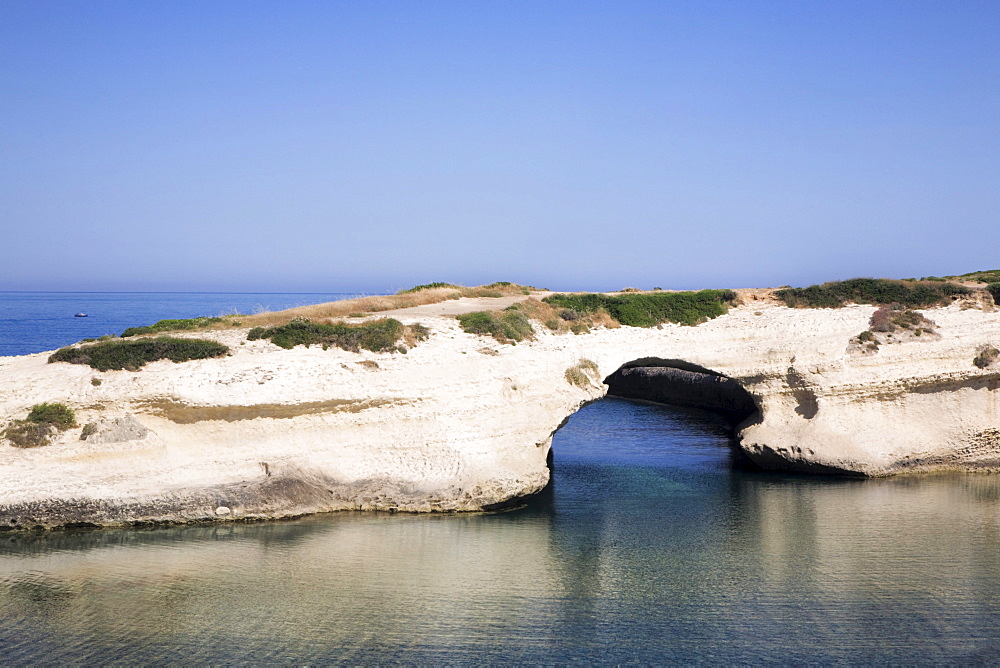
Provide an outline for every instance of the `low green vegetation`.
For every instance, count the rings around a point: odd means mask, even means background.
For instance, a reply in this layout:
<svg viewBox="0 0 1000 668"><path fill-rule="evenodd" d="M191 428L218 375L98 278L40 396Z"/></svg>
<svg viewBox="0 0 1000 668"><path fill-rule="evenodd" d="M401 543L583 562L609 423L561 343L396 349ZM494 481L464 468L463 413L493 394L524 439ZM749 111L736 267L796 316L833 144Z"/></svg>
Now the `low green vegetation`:
<svg viewBox="0 0 1000 668"><path fill-rule="evenodd" d="M986 286L986 289L990 294L997 305L1000 305L1000 282L994 282L996 283L991 283Z"/></svg>
<svg viewBox="0 0 1000 668"><path fill-rule="evenodd" d="M463 330L473 334L491 336L503 343L512 343L533 338L536 334L531 321L538 321L554 333L586 334L596 327L614 328L623 325L650 327L666 322L694 325L727 312L728 306L737 297L732 290L704 290L697 292L680 292L632 293L613 295L594 293L556 294L542 300L528 299L512 305L501 311L480 311L457 316Z"/></svg>
<svg viewBox="0 0 1000 668"><path fill-rule="evenodd" d="M536 288L521 285L507 281L500 281L489 284L475 287L467 287L445 282L434 282L415 286L411 288L398 291L395 295L402 295L415 293L423 291L448 288L458 293L451 298L468 297L499 297L512 294L530 294Z"/></svg>
<svg viewBox="0 0 1000 668"><path fill-rule="evenodd" d="M906 308L897 302L881 306L875 310L870 319L869 324L870 328L853 338L851 342L870 352L877 352L882 344L901 343L913 337L919 337L925 334L933 335L938 325L919 312Z"/></svg>
<svg viewBox="0 0 1000 668"><path fill-rule="evenodd" d="M956 277L966 281L984 283L1000 283L1000 269L993 270L986 270L967 273Z"/></svg>
<svg viewBox="0 0 1000 668"><path fill-rule="evenodd" d="M287 324L271 328L255 327L249 331L247 340L268 339L282 348L290 349L298 345L320 345L325 347L334 346L354 352L364 349L377 352L395 351L398 340L404 335L405 327L397 320L389 318L353 325L340 323L334 324L315 323L305 318L297 318Z"/></svg>
<svg viewBox="0 0 1000 668"><path fill-rule="evenodd" d="M152 334L157 334L169 331L186 331L206 328L216 324L227 322L227 319L220 317L196 317L198 318L180 319L167 319L161 320L149 326L131 327L122 332L121 337L125 338L139 335Z"/></svg>
<svg viewBox="0 0 1000 668"><path fill-rule="evenodd" d="M401 290L396 293L397 295L404 294L408 294L432 289L447 288L460 289L463 287L454 284L443 282L433 282L426 284L418 285L408 289Z"/></svg>
<svg viewBox="0 0 1000 668"><path fill-rule="evenodd" d="M25 448L41 447L49 444L53 429L51 425L35 423L24 420L18 420L11 423L5 430L3 435L14 447Z"/></svg>
<svg viewBox="0 0 1000 668"><path fill-rule="evenodd" d="M881 343L871 331L865 331L853 338L850 343L858 345L864 350L870 353L875 353L879 351Z"/></svg>
<svg viewBox="0 0 1000 668"><path fill-rule="evenodd" d="M138 371L147 363L163 359L179 362L223 356L230 352L228 347L213 341L162 336L161 337L127 341L114 339L76 347L68 347L59 349L49 357L49 363L62 362L87 365L99 371L120 370Z"/></svg>
<svg viewBox="0 0 1000 668"><path fill-rule="evenodd" d="M919 337L923 332L932 330L936 328L936 324L915 311L907 309L897 302L887 305L883 305L874 312L870 320L870 328L872 332L890 333L899 330L909 330Z"/></svg>
<svg viewBox="0 0 1000 668"><path fill-rule="evenodd" d="M503 311L486 311L474 312L457 316L461 327L466 333L491 336L501 343L512 343L534 338L534 329L527 315L515 305Z"/></svg>
<svg viewBox="0 0 1000 668"><path fill-rule="evenodd" d="M430 335L430 329L426 326L420 323L416 323L407 327L411 338L415 342L421 342L427 340Z"/></svg>
<svg viewBox="0 0 1000 668"><path fill-rule="evenodd" d="M63 403L44 403L34 405L25 419L12 422L3 432L3 436L15 447L24 448L41 447L49 444L51 435L55 431L63 431L76 426L75 412Z"/></svg>
<svg viewBox="0 0 1000 668"><path fill-rule="evenodd" d="M910 308L930 307L945 302L955 296L968 294L972 291L965 287L948 281L906 281L890 279L856 278L843 281L832 282L801 288L786 288L775 291L775 296L785 302L786 306L804 308L839 308L849 303L870 304L886 304L895 302Z"/></svg>
<svg viewBox="0 0 1000 668"><path fill-rule="evenodd" d="M581 358L577 364L567 369L564 374L567 381L572 385L583 388L593 384L599 374L599 369L597 363L585 358Z"/></svg>
<svg viewBox="0 0 1000 668"><path fill-rule="evenodd" d="M559 315L565 320L574 320L583 315L605 311L617 322L623 325L642 327L650 327L666 322L688 325L695 325L706 320L725 314L736 296L732 290L702 290L695 292L628 293L615 296L597 293L560 294L547 297L543 301L553 306L563 308Z"/></svg>
<svg viewBox="0 0 1000 668"><path fill-rule="evenodd" d="M973 363L977 368L984 369L988 367L1000 357L1000 350L993 346L988 345L981 348L977 356L973 359Z"/></svg>
<svg viewBox="0 0 1000 668"><path fill-rule="evenodd" d="M74 411L64 404L55 402L53 403L43 403L34 405L30 411L26 419L30 422L41 424L49 424L61 430L64 430L75 426L76 422Z"/></svg>
<svg viewBox="0 0 1000 668"><path fill-rule="evenodd" d="M481 287L481 289L490 290L496 290L501 292L501 294L514 294L519 293L527 296L538 289L534 287L522 285L507 281L499 281Z"/></svg>

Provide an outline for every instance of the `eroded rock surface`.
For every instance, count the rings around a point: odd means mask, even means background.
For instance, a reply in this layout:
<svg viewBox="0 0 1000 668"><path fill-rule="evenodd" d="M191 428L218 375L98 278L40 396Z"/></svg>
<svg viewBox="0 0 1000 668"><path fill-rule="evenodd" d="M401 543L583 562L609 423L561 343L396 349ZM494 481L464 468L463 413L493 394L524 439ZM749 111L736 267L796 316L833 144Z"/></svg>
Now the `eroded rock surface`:
<svg viewBox="0 0 1000 668"><path fill-rule="evenodd" d="M851 354L849 341L868 328L874 307L855 306L831 310L792 309L759 302L694 327L601 329L584 335L554 334L539 324L537 340L509 346L462 332L452 316L395 314L408 325L419 321L431 329L431 337L403 354L278 347L265 340L246 342L246 330L206 332L233 349L233 356L185 363L155 362L138 372L110 371L94 386L90 368L46 361L47 354L0 358L0 423L18 419L35 403L59 401L71 406L90 433L81 441L82 427L59 433L48 447L19 449L0 442L0 527L258 519L344 509L427 512L472 511L496 507L541 490L548 480L547 458L553 433L579 406L604 396L606 385L570 382L567 370L591 360L617 394L727 410L739 427L739 446L761 467L874 476L946 469L1000 471L1000 370L972 363L984 346L1000 344L1000 311L948 307L926 312L937 324L934 336L913 337L863 355Z"/></svg>
<svg viewBox="0 0 1000 668"><path fill-rule="evenodd" d="M132 414L119 417L101 417L96 421L84 425L80 435L80 439L91 443L103 444L145 439L149 432Z"/></svg>

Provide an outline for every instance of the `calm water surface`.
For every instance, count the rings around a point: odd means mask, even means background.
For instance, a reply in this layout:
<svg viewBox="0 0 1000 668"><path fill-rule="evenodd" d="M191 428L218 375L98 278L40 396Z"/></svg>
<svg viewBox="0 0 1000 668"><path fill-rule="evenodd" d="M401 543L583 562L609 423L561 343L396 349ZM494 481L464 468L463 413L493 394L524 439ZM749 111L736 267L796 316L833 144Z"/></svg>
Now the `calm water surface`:
<svg viewBox="0 0 1000 668"><path fill-rule="evenodd" d="M960 663L996 662L1000 653L1000 477L955 475L872 480L839 480L754 473L734 469L723 425L706 413L606 399L582 410L556 435L553 487L527 507L498 514L421 516L351 513L319 516L292 522L129 531L88 531L0 535L0 659L5 663L293 662L297 663L586 662L741 662Z"/></svg>
<svg viewBox="0 0 1000 668"><path fill-rule="evenodd" d="M149 325L161 319L215 316L237 313L250 314L349 298L359 295L340 293L193 293L21 292L0 292L0 356L21 355L51 350L89 338L120 334L127 327ZM87 318L75 318L75 313L87 313Z"/></svg>

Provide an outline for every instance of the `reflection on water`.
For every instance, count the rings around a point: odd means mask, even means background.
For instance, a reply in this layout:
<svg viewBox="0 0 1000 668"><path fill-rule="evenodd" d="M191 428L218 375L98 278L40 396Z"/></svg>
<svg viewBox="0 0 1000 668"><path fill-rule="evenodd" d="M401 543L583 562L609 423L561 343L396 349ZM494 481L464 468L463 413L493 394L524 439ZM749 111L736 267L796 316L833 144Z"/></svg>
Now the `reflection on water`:
<svg viewBox="0 0 1000 668"><path fill-rule="evenodd" d="M6 662L375 662L514 661L691 662L775 661L926 662L994 660L1000 653L1000 476L966 475L850 480L780 476L734 469L724 425L702 413L607 399L585 408L556 436L553 487L525 508L498 514L421 516L349 513L279 523L193 527L140 531L98 531L0 535L0 657Z"/></svg>

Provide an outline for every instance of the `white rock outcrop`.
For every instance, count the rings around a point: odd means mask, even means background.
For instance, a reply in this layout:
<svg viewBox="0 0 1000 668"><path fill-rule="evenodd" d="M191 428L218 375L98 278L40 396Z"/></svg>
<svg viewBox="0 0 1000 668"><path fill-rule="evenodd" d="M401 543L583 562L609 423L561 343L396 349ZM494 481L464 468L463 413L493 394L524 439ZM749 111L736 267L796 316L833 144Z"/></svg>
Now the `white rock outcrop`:
<svg viewBox="0 0 1000 668"><path fill-rule="evenodd" d="M751 393L760 410L741 426L740 446L763 467L874 475L942 469L1000 470L1000 363L980 369L971 362L984 344L1000 345L1000 312L951 306L927 312L938 325L937 336L882 346L876 354L858 354L849 342L867 326L874 307L854 306L833 310L795 309L769 304L740 307L696 327L602 329L583 335L553 334L540 327L538 340L510 346L462 332L453 317L397 314L404 323L423 322L432 336L405 354L354 353L316 347L284 350L265 340L246 342L246 330L201 333L231 346L230 357L181 363L156 362L139 371L96 372L82 365L47 363L48 353L0 359L0 422L23 418L33 403L63 402L75 409L79 424L95 423L101 437L81 439L81 427L63 432L47 448L19 449L0 442L0 526L13 527L280 517L342 509L421 511L481 510L539 491L549 481L546 460L554 430L579 407L607 392L600 379L638 358L681 360L732 377ZM596 363L601 373L582 386L568 382L565 372L583 357Z"/></svg>

